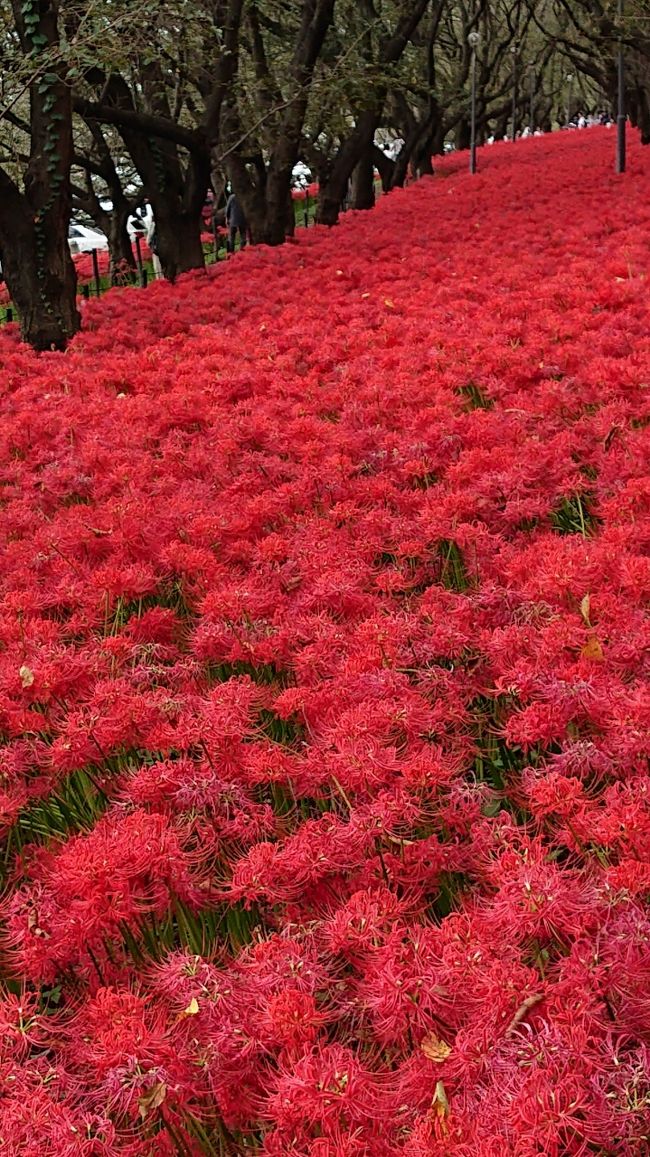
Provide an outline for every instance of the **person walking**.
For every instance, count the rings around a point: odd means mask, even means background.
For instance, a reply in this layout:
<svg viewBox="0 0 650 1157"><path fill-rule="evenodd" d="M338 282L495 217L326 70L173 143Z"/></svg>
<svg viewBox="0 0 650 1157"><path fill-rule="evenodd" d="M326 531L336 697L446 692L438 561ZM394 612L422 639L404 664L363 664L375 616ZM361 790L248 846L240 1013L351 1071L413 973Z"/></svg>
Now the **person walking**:
<svg viewBox="0 0 650 1157"><path fill-rule="evenodd" d="M162 267L158 253L158 249L156 225L151 205L147 202L145 208L145 213L144 220L146 231L146 241L150 251L152 259L153 270L155 279L162 279Z"/></svg>
<svg viewBox="0 0 650 1157"><path fill-rule="evenodd" d="M246 233L247 225L244 213L236 194L233 191L228 198L226 205L225 216L226 225L228 230L228 251L233 254L238 233L240 237L240 247L243 249L246 245Z"/></svg>

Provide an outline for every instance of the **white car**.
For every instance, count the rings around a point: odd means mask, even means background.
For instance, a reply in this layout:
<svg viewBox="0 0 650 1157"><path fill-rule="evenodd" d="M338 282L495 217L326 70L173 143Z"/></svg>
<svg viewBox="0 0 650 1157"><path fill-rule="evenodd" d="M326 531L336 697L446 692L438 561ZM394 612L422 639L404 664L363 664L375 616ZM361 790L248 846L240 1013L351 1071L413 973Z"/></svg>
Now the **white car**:
<svg viewBox="0 0 650 1157"><path fill-rule="evenodd" d="M71 222L68 231L68 243L72 255L91 252L93 250L104 250L108 248L108 241L104 234L86 227L75 222ZM4 281L1 262L0 264L0 284Z"/></svg>
<svg viewBox="0 0 650 1157"><path fill-rule="evenodd" d="M74 254L87 253L93 250L104 250L108 248L108 241L105 235L95 230L89 228L76 222L71 222L69 226L68 235L68 241L71 253Z"/></svg>

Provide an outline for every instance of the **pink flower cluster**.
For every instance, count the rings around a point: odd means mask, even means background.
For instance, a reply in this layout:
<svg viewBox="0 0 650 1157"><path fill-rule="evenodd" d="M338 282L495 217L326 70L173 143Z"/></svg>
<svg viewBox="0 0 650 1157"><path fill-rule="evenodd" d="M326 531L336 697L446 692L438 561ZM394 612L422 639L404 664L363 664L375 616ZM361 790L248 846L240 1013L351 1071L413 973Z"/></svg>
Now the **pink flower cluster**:
<svg viewBox="0 0 650 1157"><path fill-rule="evenodd" d="M634 141L626 178L612 175L612 134L599 131L493 147L471 179L453 158L439 176L383 198L373 214L350 214L335 231L309 230L281 250L249 249L227 264L143 291L123 289L84 305L84 330L66 355L33 355L8 327L0 337L4 421L0 430L0 821L4 841L0 939L0 1150L19 1157L245 1157L569 1157L646 1154L650 1143L650 616L650 448L649 161Z"/></svg>

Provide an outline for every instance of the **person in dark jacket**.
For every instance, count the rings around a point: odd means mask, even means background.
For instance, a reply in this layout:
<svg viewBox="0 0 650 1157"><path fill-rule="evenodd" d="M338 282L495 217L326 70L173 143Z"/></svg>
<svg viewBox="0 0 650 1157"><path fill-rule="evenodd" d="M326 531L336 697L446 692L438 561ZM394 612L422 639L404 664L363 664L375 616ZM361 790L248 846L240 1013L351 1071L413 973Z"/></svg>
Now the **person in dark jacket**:
<svg viewBox="0 0 650 1157"><path fill-rule="evenodd" d="M239 233L242 250L246 245L246 233L247 227L245 215L238 199L235 193L231 193L227 200L225 213L226 225L228 229L228 252L234 252L237 235Z"/></svg>

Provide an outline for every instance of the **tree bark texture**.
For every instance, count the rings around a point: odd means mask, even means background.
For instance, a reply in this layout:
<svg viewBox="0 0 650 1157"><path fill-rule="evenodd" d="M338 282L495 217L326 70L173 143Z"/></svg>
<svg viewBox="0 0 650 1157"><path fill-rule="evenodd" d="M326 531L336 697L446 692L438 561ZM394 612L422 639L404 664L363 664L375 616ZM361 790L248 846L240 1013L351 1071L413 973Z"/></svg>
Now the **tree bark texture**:
<svg viewBox="0 0 650 1157"><path fill-rule="evenodd" d="M39 56L59 44L57 0L12 0L15 23L24 53L34 58L35 77L30 86L30 112L31 146L22 189L0 168L0 249L6 282L19 313L22 335L36 350L63 349L81 324L76 304L76 275L68 244L68 231L71 209L70 169L73 155L71 98L64 65L54 65L44 73L37 68Z"/></svg>

